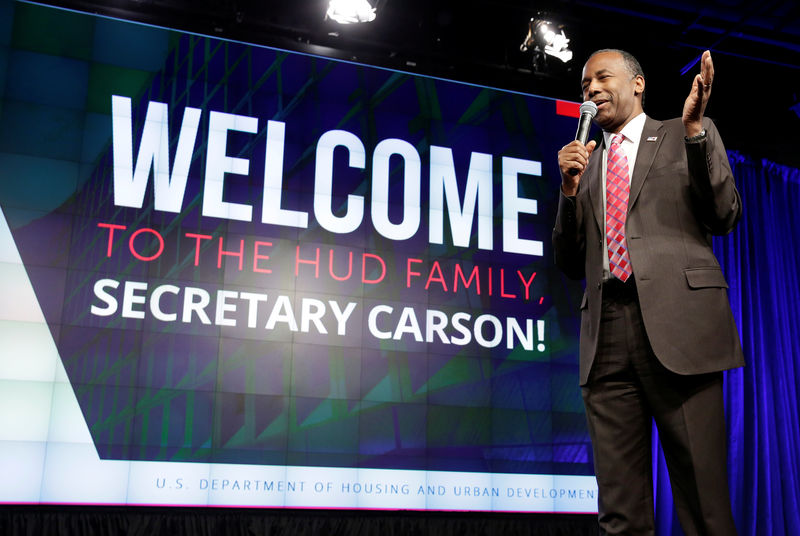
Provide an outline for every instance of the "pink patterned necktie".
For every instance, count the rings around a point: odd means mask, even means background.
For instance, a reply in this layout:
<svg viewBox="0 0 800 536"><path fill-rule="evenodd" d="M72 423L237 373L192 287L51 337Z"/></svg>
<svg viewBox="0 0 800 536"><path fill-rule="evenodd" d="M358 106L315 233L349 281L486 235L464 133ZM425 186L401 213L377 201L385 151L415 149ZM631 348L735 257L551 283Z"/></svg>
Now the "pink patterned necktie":
<svg viewBox="0 0 800 536"><path fill-rule="evenodd" d="M629 172L627 158L620 144L624 136L618 134L612 139L607 158L606 193L606 240L609 258L610 272L624 283L632 273L625 234L625 227L630 187Z"/></svg>

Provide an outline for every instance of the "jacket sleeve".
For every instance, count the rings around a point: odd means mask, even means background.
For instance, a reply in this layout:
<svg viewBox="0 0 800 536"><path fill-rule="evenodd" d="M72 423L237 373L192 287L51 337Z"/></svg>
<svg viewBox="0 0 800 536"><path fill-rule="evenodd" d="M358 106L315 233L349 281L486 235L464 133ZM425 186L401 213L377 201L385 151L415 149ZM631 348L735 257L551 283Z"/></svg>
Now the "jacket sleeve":
<svg viewBox="0 0 800 536"><path fill-rule="evenodd" d="M685 142L692 196L696 215L701 224L712 234L723 235L731 232L741 217L742 209L741 201L723 143L713 122L709 118L704 118L704 127L707 133L705 139L697 142Z"/></svg>
<svg viewBox="0 0 800 536"><path fill-rule="evenodd" d="M586 252L585 237L582 222L582 211L577 197L569 197L560 192L558 210L552 236L553 245L556 265L571 279L583 279L585 275L585 256Z"/></svg>

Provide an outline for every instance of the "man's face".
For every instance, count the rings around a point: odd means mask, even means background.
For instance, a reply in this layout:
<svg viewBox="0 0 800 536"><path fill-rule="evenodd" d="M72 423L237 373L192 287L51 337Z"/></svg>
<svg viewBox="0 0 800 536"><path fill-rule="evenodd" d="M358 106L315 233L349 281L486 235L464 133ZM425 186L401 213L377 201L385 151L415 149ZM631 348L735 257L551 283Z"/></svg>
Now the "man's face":
<svg viewBox="0 0 800 536"><path fill-rule="evenodd" d="M619 54L614 52L604 52L593 55L585 64L582 75L582 91L584 100L590 100L596 103L599 111L593 120L604 129L613 132L617 132L634 117L642 112L641 101L641 94L644 89L644 78L640 76L633 76L626 67L623 57Z"/></svg>

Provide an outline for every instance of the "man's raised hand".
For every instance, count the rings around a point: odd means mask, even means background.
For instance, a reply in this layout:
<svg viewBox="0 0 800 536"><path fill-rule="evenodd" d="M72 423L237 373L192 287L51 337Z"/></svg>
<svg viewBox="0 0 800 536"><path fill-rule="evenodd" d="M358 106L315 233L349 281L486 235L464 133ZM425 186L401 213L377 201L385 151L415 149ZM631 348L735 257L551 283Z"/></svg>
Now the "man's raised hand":
<svg viewBox="0 0 800 536"><path fill-rule="evenodd" d="M694 78L690 92L684 104L682 118L686 133L686 136L691 137L699 134L702 130L702 121L705 109L711 92L714 75L714 69L710 51L707 50L703 52L700 62L701 71Z"/></svg>

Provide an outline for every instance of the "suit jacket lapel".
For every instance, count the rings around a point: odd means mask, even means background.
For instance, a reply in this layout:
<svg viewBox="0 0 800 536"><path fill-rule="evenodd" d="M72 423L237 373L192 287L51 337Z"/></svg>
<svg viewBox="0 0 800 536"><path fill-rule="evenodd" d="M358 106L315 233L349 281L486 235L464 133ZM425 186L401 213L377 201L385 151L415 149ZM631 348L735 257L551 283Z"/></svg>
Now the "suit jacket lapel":
<svg viewBox="0 0 800 536"><path fill-rule="evenodd" d="M602 155L604 148L604 140L595 149L593 153L594 158L591 158L584 173L584 178L588 179L589 192L589 196L595 220L597 224L601 236L605 235L604 211L605 197L605 193L603 189L602 174L604 172L602 162L603 162Z"/></svg>
<svg viewBox="0 0 800 536"><path fill-rule="evenodd" d="M654 120L648 116L642 131L633 175L631 179L631 186L628 207L628 213L636 202L666 132L661 121ZM604 136L602 142L593 153L598 156L591 158L583 177L588 179L589 195L595 220L601 235L605 234L604 210L605 198L605 193L603 189L602 173L604 173L602 154L605 149ZM655 141L647 141L649 138L655 138Z"/></svg>
<svg viewBox="0 0 800 536"><path fill-rule="evenodd" d="M643 129L636 158L634 173L631 179L631 185L628 206L629 213L637 200L650 169L661 144L666 133L662 126L662 122L653 119L648 116ZM646 141L649 139L654 139L654 141Z"/></svg>

